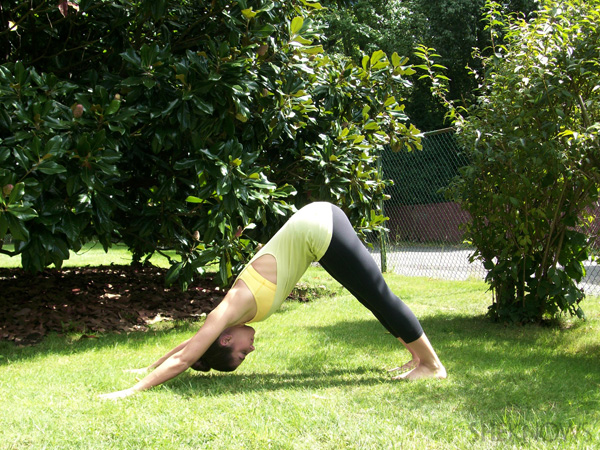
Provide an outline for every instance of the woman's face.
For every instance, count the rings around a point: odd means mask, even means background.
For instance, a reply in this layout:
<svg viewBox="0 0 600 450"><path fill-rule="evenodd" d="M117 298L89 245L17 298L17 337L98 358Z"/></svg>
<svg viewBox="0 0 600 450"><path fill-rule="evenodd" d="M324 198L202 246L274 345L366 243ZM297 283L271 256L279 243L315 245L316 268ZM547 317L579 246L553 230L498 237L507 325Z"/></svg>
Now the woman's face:
<svg viewBox="0 0 600 450"><path fill-rule="evenodd" d="M226 345L226 346L231 348L232 359L239 365L246 357L249 353L255 350L254 343L254 338L255 330L249 326L243 325L232 327L227 330L227 334L231 336Z"/></svg>

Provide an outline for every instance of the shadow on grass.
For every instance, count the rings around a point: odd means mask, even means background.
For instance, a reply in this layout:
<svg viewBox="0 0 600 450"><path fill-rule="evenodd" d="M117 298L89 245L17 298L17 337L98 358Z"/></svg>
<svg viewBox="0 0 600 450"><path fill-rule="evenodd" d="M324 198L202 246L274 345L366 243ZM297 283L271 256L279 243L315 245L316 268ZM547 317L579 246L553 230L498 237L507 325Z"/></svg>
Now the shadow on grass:
<svg viewBox="0 0 600 450"><path fill-rule="evenodd" d="M270 392L288 390L324 389L338 387L374 386L379 385L386 381L386 375L367 366L349 369L325 369L318 372L304 369L295 371L243 373L214 373L210 375L194 374L174 380L167 385L169 390L185 397L207 396L254 392Z"/></svg>
<svg viewBox="0 0 600 450"><path fill-rule="evenodd" d="M276 363L282 367L281 372L214 374L207 376L196 374L181 377L167 385L170 391L187 398L257 392L262 393L290 390L321 390L331 388L382 387L381 395L400 396L405 407L419 409L433 403L441 403L453 411L486 427L493 426L505 431L508 419L534 417L538 422L574 426L588 426L599 423L600 381L600 346L594 343L565 348L565 341L579 342L576 325L574 330L562 330L534 327L507 327L491 324L475 317L437 316L422 321L449 372L449 380L420 383L405 383L391 380L391 374L368 363L348 368L316 367L304 361L312 355L307 351L304 357L291 355ZM399 345L392 337L383 333L380 324L374 320L340 322L330 326L311 327L311 332L320 333L328 339L343 339L348 351L366 354Z"/></svg>
<svg viewBox="0 0 600 450"><path fill-rule="evenodd" d="M436 386L436 391L456 404L456 410L500 416L503 410L514 407L536 410L547 410L557 414L577 414L586 410L598 412L600 397L600 346L594 341L586 341L578 322L573 328L559 331L555 328L531 327L508 327L491 323L480 317L438 314L422 319L422 324L449 373L449 380ZM216 395L255 391L262 392L289 389L367 386L386 383L391 377L379 367L373 367L367 363L349 368L330 368L322 363L328 356L319 357L318 349L308 349L300 355L291 354L277 362L283 371L266 373L188 374L169 382L168 388L181 396ZM185 324L169 330L123 335L110 335L68 343L64 338L52 337L35 347L17 348L12 344L0 343L0 365L47 355L62 355L109 347L136 347L148 345L148 340L172 339L171 333L180 333L186 326L192 335L199 324ZM362 355L400 348L398 342L374 319L365 318L357 321L344 321L326 326L308 326L309 332L321 335L318 340L340 344L356 360ZM252 357L261 357L259 352ZM399 358L408 355L399 353Z"/></svg>
<svg viewBox="0 0 600 450"><path fill-rule="evenodd" d="M42 356L53 355L57 356L74 354L108 347L117 348L134 348L146 345L151 340L169 339L169 335L189 332L188 336L180 340L182 341L193 335L200 327L202 323L189 321L180 321L180 323L170 326L166 329L123 333L110 333L99 335L66 336L54 334L47 335L41 343L30 346L19 346L9 341L0 341L0 366L5 365L10 362L24 361ZM158 355L150 355L148 359L158 358Z"/></svg>
<svg viewBox="0 0 600 450"><path fill-rule="evenodd" d="M564 378L567 371L574 377L578 376L600 383L600 344L585 344L585 334L578 329L585 326L586 322L578 321L571 328L563 329L552 326L510 326L492 323L483 316L469 316L437 314L420 320L423 328L443 362L462 373L480 373L484 374L488 371L501 370L511 373L526 374L528 370L542 372L550 377ZM349 345L365 350L365 352L374 351L382 345L396 345L395 341L375 319L369 320L338 322L334 325L322 327L316 326L310 328L313 332L322 334L332 340L338 339Z"/></svg>

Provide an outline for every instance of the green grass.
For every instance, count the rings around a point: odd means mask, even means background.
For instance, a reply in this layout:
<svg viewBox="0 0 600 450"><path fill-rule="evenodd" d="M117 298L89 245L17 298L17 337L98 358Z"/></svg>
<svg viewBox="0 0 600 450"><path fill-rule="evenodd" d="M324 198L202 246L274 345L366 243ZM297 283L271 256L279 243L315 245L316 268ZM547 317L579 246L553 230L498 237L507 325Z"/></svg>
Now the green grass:
<svg viewBox="0 0 600 450"><path fill-rule="evenodd" d="M101 244L92 242L84 245L82 249L78 252L70 251L70 258L63 263L63 267L72 267L93 266L108 265L112 264L123 265L130 264L132 260L131 254L127 247L123 244L115 244L110 248L108 253L105 252ZM21 256L11 257L5 254L0 254L0 267L5 268L16 268L21 267ZM154 254L150 261L155 265L163 267L169 267L168 260L163 256L159 254ZM5 245L3 249L9 251L13 250L13 245ZM173 251L166 252L171 258L177 259Z"/></svg>
<svg viewBox="0 0 600 450"><path fill-rule="evenodd" d="M325 285L333 294L309 303L285 302L283 309L266 321L256 324L256 352L233 374L188 372L162 386L121 401L101 401L96 395L132 386L135 376L122 370L146 365L192 334L199 324L171 324L147 333L109 334L96 339L51 336L36 347L19 348L0 341L0 449L109 449L383 449L600 448L600 306L597 298L586 300L587 322L564 321L561 328L519 327L493 324L483 319L489 300L480 281L451 282L386 275L388 282L416 313L450 374L446 381L395 382L386 370L407 361L407 354L364 308L319 269L311 268L303 280L311 286Z"/></svg>

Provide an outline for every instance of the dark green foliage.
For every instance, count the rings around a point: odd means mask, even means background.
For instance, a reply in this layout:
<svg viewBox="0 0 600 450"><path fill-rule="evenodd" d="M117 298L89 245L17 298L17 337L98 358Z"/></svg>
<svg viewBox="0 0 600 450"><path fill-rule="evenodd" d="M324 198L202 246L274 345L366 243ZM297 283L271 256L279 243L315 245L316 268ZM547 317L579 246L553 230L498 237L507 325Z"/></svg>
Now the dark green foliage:
<svg viewBox="0 0 600 450"><path fill-rule="evenodd" d="M116 239L127 243L139 263L160 249L175 248L180 257L172 263L167 282L179 280L184 287L210 263L218 262L222 282L228 281L253 250L256 241L266 241L294 209L313 200L329 200L344 207L359 230L379 227L384 218L371 210L383 199L385 183L379 178L375 160L383 144L398 150L419 146L418 130L408 124L401 104L392 96L396 85L414 73L401 57L377 51L355 64L345 57L324 54L319 32L310 17L322 7L317 2L223 1L100 1L60 2L12 0L1 5L2 22L12 24L0 34L0 45L10 62L0 66L0 184L5 192L0 198L0 240L10 233L16 249L2 253L21 254L24 268L38 272L52 262L59 267L70 249L78 250L84 242L97 238L107 249Z"/></svg>
<svg viewBox="0 0 600 450"><path fill-rule="evenodd" d="M471 55L474 47L485 48L490 45L489 34L484 31L485 23L482 19L485 0L354 0L323 0L329 9L322 16L328 25L326 35L326 48L332 48L359 59L362 52L371 52L378 47L390 55L393 51L405 55L412 55L414 48L418 45L435 48L441 56L438 62L448 68L446 74L450 78L448 98L461 102L469 101L478 84L470 75L467 67L480 68L480 62ZM446 110L436 98L431 96L426 80L414 82L414 87L404 93L406 97L406 110L417 127L424 130L435 130L449 125L444 120ZM511 0L504 3L508 10L528 16L537 6L537 0ZM411 56L411 63L418 61Z"/></svg>

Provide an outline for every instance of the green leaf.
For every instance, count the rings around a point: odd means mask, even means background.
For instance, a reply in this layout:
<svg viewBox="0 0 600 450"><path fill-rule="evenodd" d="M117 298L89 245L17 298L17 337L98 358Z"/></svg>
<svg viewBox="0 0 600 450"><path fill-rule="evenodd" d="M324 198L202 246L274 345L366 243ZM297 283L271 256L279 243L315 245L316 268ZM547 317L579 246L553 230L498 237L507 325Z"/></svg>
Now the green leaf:
<svg viewBox="0 0 600 450"><path fill-rule="evenodd" d="M369 105L365 105L362 109L361 114L364 120L368 118L369 111L370 113L371 108Z"/></svg>
<svg viewBox="0 0 600 450"><path fill-rule="evenodd" d="M7 129L11 129L12 125L12 118L10 114L4 109L0 109L0 127Z"/></svg>
<svg viewBox="0 0 600 450"><path fill-rule="evenodd" d="M176 170L185 170L193 168L197 165L196 164L200 163L200 160L196 158L189 158L187 159L181 160L174 163L173 168Z"/></svg>
<svg viewBox="0 0 600 450"><path fill-rule="evenodd" d="M140 53L141 59L141 63L144 68L149 68L153 65L156 60L158 53L158 44L151 45L145 44L141 48Z"/></svg>
<svg viewBox="0 0 600 450"><path fill-rule="evenodd" d="M22 222L18 218L11 214L6 214L5 216L7 220L8 224L8 229L10 233L15 240L26 242L29 240L29 232Z"/></svg>
<svg viewBox="0 0 600 450"><path fill-rule="evenodd" d="M164 108L161 112L161 116L164 117L168 116L170 113L174 111L177 106L181 103L181 99L175 99L170 102L169 103L166 108Z"/></svg>
<svg viewBox="0 0 600 450"><path fill-rule="evenodd" d="M291 37L293 37L297 36L300 32L304 24L304 19L299 16L294 18L291 22L290 27L290 33Z"/></svg>
<svg viewBox="0 0 600 450"><path fill-rule="evenodd" d="M391 96L387 98L384 104L384 107L388 107L393 104L396 103L396 100L394 96Z"/></svg>
<svg viewBox="0 0 600 450"><path fill-rule="evenodd" d="M369 63L370 59L366 54L362 59L362 68L366 71L368 68Z"/></svg>
<svg viewBox="0 0 600 450"><path fill-rule="evenodd" d="M230 191L232 186L231 185L231 181L230 183L229 177L224 177L217 181L217 189L216 187L217 194L222 196L227 195Z"/></svg>
<svg viewBox="0 0 600 450"><path fill-rule="evenodd" d="M365 122L364 129L369 130L379 130L379 125L376 121L370 120L369 119L366 123Z"/></svg>
<svg viewBox="0 0 600 450"><path fill-rule="evenodd" d="M313 41L309 39L304 38L301 36L297 36L293 39L293 43L291 44L300 44L303 46L312 44Z"/></svg>
<svg viewBox="0 0 600 450"><path fill-rule="evenodd" d="M253 8L247 8L249 9L244 9L241 11L245 18L249 20L255 17L257 14L256 12L251 9Z"/></svg>
<svg viewBox="0 0 600 450"><path fill-rule="evenodd" d="M260 38L266 38L272 35L276 32L276 28L272 25L270 24L266 24L256 28L252 28L252 33L256 36Z"/></svg>
<svg viewBox="0 0 600 450"><path fill-rule="evenodd" d="M63 140L61 136L57 135L52 137L52 138L48 140L45 146L45 151L46 155L50 154L54 155L58 153L62 145Z"/></svg>
<svg viewBox="0 0 600 450"><path fill-rule="evenodd" d="M22 221L27 221L39 216L31 207L20 206L16 205L9 205L7 208L8 213L12 214L13 216Z"/></svg>
<svg viewBox="0 0 600 450"><path fill-rule="evenodd" d="M68 240L70 245L75 245L83 228L86 226L87 222L85 215L76 215L69 212L69 213L63 215L62 219L58 227L64 233Z"/></svg>
<svg viewBox="0 0 600 450"><path fill-rule="evenodd" d="M132 64L137 67L142 65L141 64L141 60L140 58L133 48L129 47L125 52L121 53L122 58L126 61Z"/></svg>
<svg viewBox="0 0 600 450"><path fill-rule="evenodd" d="M224 283L226 282L231 278L232 274L232 268L231 264L226 257L222 257L220 261L220 263L219 274L221 279Z"/></svg>
<svg viewBox="0 0 600 450"><path fill-rule="evenodd" d="M156 86L156 81L148 76L143 78L142 83L147 89L151 89Z"/></svg>
<svg viewBox="0 0 600 450"><path fill-rule="evenodd" d="M39 167L38 165L38 170L43 173L49 175L57 174L66 172L66 168L63 166L53 161L47 160L45 160Z"/></svg>
<svg viewBox="0 0 600 450"><path fill-rule="evenodd" d="M301 0L302 4L307 7L317 10L325 9L318 1L314 0Z"/></svg>
<svg viewBox="0 0 600 450"><path fill-rule="evenodd" d="M4 238L7 233L8 229L8 221L4 212L0 211L0 239L4 239Z"/></svg>
<svg viewBox="0 0 600 450"><path fill-rule="evenodd" d="M69 259L70 255L69 247L67 245L63 240L59 238L54 238L53 243L52 254L56 256L53 259L54 264L58 267L62 266L62 261Z"/></svg>
<svg viewBox="0 0 600 450"><path fill-rule="evenodd" d="M116 113L119 110L121 102L120 100L115 99L110 102L110 103L108 107L107 107L105 111L105 115L112 115Z"/></svg>
<svg viewBox="0 0 600 450"><path fill-rule="evenodd" d="M376 50L372 55L370 59L371 66L375 66L378 63L384 58L385 58L385 52L384 52L381 50Z"/></svg>
<svg viewBox="0 0 600 450"><path fill-rule="evenodd" d="M0 148L0 163L2 163L7 160L10 156L10 150L7 148Z"/></svg>
<svg viewBox="0 0 600 450"><path fill-rule="evenodd" d="M322 45L319 45L315 46L306 46L299 49L303 53L314 55L315 54L319 54L324 52ZM309 43L311 42L310 40Z"/></svg>
<svg viewBox="0 0 600 450"><path fill-rule="evenodd" d="M201 204L206 202L206 200L193 196L189 196L186 198L186 202L191 203Z"/></svg>
<svg viewBox="0 0 600 450"><path fill-rule="evenodd" d="M392 64L395 68L402 64L402 60L399 55L395 52L392 54L391 61L392 59Z"/></svg>
<svg viewBox="0 0 600 450"><path fill-rule="evenodd" d="M23 197L25 193L25 184L22 182L18 182L13 188L10 194L9 199L9 204L13 204L19 202ZM1 192L0 195L2 195Z"/></svg>
<svg viewBox="0 0 600 450"><path fill-rule="evenodd" d="M42 143L41 139L37 136L34 135L29 148L29 155L34 154L35 158L39 158L41 154ZM22 150L27 151L25 148Z"/></svg>
<svg viewBox="0 0 600 450"><path fill-rule="evenodd" d="M116 132L117 132L121 135L123 135L126 133L126 129L123 127L113 122L109 123L108 122L108 126L109 130Z"/></svg>
<svg viewBox="0 0 600 450"><path fill-rule="evenodd" d="M15 65L15 79L18 84L22 86L26 83L27 79L27 72L22 62L18 61Z"/></svg>
<svg viewBox="0 0 600 450"><path fill-rule="evenodd" d="M167 286L171 286L178 278L181 271L183 267L183 263L182 262L178 262L174 264L168 269L168 270L165 277L165 283Z"/></svg>
<svg viewBox="0 0 600 450"><path fill-rule="evenodd" d="M121 82L121 86L126 87L135 87L141 85L143 82L144 77L128 77Z"/></svg>
<svg viewBox="0 0 600 450"><path fill-rule="evenodd" d="M191 99L195 107L202 112L206 114L211 115L214 113L214 109L213 105L195 96Z"/></svg>

